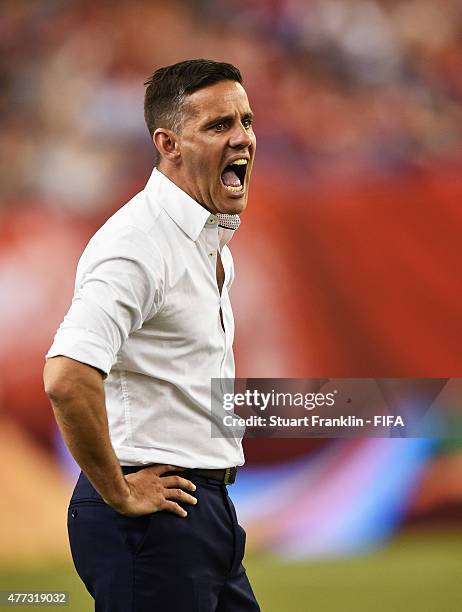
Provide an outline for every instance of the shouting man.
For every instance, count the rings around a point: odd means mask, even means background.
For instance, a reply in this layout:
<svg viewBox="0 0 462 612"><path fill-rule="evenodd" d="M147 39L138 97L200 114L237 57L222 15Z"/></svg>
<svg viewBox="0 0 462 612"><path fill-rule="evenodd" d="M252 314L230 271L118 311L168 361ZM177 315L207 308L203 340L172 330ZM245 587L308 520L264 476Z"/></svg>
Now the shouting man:
<svg viewBox="0 0 462 612"><path fill-rule="evenodd" d="M227 244L240 222L239 214L245 209L256 145L251 110L239 70L230 64L204 60L189 60L157 70L146 84L145 118L156 149L157 164L144 190L115 213L91 239L78 263L74 299L48 353L44 374L45 386L65 442L82 470L70 503L67 525L75 567L95 601L97 612L254 612L259 610L242 565L245 538L227 491L244 459L240 439L211 436L211 378L233 378L234 366L232 347L234 327L229 292L233 277L233 262Z"/></svg>

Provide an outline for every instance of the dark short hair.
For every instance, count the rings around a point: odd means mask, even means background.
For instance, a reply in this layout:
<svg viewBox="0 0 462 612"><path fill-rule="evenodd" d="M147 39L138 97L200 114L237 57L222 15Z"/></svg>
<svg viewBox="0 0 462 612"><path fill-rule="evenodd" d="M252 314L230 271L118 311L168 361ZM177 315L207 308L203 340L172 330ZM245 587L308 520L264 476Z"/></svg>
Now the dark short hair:
<svg viewBox="0 0 462 612"><path fill-rule="evenodd" d="M202 59L193 59L160 68L145 82L146 89L144 103L144 116L149 131L152 136L158 127L164 127L177 132L181 131L182 123L182 108L186 98L196 91L224 80L231 80L242 84L242 77L240 71L234 66L228 63Z"/></svg>

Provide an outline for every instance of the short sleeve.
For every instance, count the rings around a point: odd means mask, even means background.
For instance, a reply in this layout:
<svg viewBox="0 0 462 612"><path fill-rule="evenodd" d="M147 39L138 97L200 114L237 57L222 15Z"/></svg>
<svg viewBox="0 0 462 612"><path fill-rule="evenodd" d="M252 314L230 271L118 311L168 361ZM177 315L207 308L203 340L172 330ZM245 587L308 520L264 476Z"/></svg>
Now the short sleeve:
<svg viewBox="0 0 462 612"><path fill-rule="evenodd" d="M75 291L71 306L55 336L53 344L47 354L46 358L63 355L97 368L108 374L116 359L120 349L130 334L142 327L144 320L154 317L162 301L164 278L162 258L152 239L137 228L127 227L108 239L101 238L91 241L84 252L78 266Z"/></svg>

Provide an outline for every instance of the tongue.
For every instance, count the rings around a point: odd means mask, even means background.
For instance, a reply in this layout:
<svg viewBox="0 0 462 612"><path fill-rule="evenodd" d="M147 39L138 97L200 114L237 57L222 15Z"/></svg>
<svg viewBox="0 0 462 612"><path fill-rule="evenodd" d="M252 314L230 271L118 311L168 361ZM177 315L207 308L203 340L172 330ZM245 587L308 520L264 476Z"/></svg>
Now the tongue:
<svg viewBox="0 0 462 612"><path fill-rule="evenodd" d="M235 171L229 168L226 168L222 174L221 178L224 185L227 186L232 186L237 187L241 186L241 182Z"/></svg>

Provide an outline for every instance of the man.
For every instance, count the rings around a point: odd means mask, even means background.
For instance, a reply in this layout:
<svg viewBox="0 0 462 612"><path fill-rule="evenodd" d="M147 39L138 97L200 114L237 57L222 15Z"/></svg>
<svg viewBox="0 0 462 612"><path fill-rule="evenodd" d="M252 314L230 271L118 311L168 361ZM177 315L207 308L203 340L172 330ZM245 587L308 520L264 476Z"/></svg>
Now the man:
<svg viewBox="0 0 462 612"><path fill-rule="evenodd" d="M73 302L47 355L44 377L46 390L66 444L83 470L69 505L68 525L72 554L78 572L96 602L96 611L114 612L259 611L242 565L245 538L226 490L243 458L240 439L211 436L210 378L233 378L233 320L228 292L233 279L233 263L227 244L246 205L256 143L252 127L252 114L239 70L229 64L195 59L157 70L147 84L144 115L156 149L157 163L145 189L109 219L88 243L78 266Z"/></svg>

